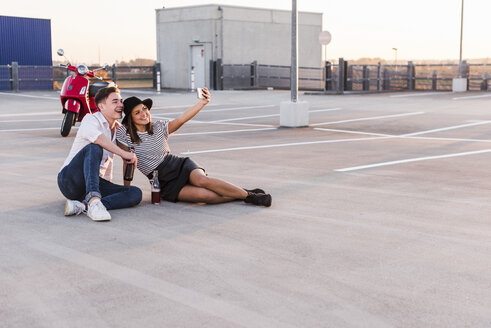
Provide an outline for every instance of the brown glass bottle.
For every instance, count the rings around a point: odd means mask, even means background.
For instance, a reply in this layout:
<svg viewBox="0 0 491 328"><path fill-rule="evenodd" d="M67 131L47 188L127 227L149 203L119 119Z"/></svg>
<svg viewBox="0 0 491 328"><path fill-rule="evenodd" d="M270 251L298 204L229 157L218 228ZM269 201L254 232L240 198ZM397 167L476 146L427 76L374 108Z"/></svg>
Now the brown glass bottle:
<svg viewBox="0 0 491 328"><path fill-rule="evenodd" d="M134 167L134 163L130 163L125 165L124 178L125 181L131 181L133 180L135 165ZM134 147L130 146L130 151L134 151Z"/></svg>
<svg viewBox="0 0 491 328"><path fill-rule="evenodd" d="M160 199L161 195L160 190L160 184L158 178L158 170L154 170L152 179L150 180L151 186L151 200L152 204L160 204Z"/></svg>

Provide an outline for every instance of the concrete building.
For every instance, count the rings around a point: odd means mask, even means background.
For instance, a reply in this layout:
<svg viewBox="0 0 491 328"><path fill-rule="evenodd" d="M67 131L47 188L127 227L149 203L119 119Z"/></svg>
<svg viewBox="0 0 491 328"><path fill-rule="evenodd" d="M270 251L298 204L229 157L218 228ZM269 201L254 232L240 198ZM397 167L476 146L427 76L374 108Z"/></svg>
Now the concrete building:
<svg viewBox="0 0 491 328"><path fill-rule="evenodd" d="M273 65L290 65L291 47L291 11L214 5L156 9L157 44L157 60L161 65L162 78L161 82L163 88L191 88L192 71L194 71L195 87L210 86L213 73L213 61L224 64L249 64L256 60L258 64ZM318 40L319 34L322 30L322 13L299 12L298 20L299 50L299 66L312 67L321 67L321 46Z"/></svg>

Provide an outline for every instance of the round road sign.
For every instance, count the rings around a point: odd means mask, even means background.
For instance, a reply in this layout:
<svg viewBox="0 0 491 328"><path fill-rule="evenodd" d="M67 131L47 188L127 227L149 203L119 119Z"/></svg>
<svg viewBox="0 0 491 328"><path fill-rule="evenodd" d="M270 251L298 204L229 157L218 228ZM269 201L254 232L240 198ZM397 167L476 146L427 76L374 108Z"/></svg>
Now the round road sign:
<svg viewBox="0 0 491 328"><path fill-rule="evenodd" d="M320 44L325 45L329 44L331 40L331 36L330 32L326 31L322 31L319 35L319 40Z"/></svg>

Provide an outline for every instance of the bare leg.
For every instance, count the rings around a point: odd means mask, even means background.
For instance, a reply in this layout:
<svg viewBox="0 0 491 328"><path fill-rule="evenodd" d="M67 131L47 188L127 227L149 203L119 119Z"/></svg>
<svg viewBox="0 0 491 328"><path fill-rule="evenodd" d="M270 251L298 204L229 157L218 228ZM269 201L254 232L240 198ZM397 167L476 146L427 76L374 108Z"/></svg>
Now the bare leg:
<svg viewBox="0 0 491 328"><path fill-rule="evenodd" d="M224 197L208 189L194 186L190 185L185 185L181 190L178 195L178 200L181 201L196 203L200 203L215 204L229 202L236 199L229 197Z"/></svg>
<svg viewBox="0 0 491 328"><path fill-rule="evenodd" d="M239 199L243 200L247 197L248 193L243 189L220 179L207 177L201 169L196 169L191 172L189 179L189 183L194 186L208 189L224 197L229 197L235 199Z"/></svg>

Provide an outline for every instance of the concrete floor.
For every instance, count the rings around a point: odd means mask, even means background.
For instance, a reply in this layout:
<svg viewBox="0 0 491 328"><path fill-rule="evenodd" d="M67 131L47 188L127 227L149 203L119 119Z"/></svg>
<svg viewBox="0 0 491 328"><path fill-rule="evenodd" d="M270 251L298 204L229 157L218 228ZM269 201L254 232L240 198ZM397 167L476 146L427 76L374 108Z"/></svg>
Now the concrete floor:
<svg viewBox="0 0 491 328"><path fill-rule="evenodd" d="M262 187L273 195L272 208L256 207L239 202L217 205L174 203L151 204L148 180L138 172L133 183L144 191L144 201L135 208L111 211L112 222L95 224L87 216L63 217L64 200L56 185L56 176L67 155L77 129L66 138L60 137L61 110L57 92L0 93L0 134L2 142L0 157L0 327L389 327L491 327L491 172L491 93L397 93L333 96L300 95L301 100L310 102L310 127L297 129L278 128L280 102L289 99L288 91L213 91L211 104L169 140L174 154L186 154L205 167L210 176L221 178L243 187ZM173 118L197 100L191 93L161 93L125 90L122 95L154 98L153 118ZM115 183L122 183L122 161L115 159Z"/></svg>

